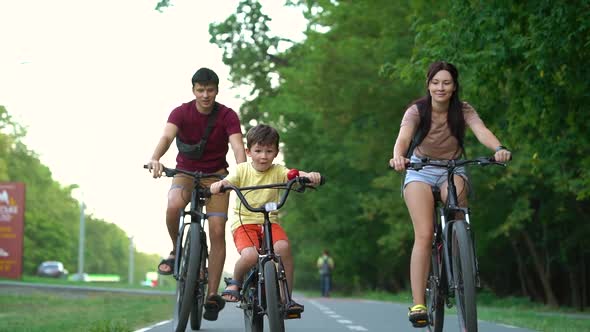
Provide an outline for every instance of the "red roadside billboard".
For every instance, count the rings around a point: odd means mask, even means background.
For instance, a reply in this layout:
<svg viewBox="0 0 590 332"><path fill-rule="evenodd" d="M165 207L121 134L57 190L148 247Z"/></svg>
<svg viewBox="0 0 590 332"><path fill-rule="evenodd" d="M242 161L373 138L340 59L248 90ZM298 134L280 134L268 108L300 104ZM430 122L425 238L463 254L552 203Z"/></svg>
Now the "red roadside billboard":
<svg viewBox="0 0 590 332"><path fill-rule="evenodd" d="M0 182L0 277L20 279L22 274L23 246L24 219L25 201L25 187L24 183L12 182Z"/></svg>

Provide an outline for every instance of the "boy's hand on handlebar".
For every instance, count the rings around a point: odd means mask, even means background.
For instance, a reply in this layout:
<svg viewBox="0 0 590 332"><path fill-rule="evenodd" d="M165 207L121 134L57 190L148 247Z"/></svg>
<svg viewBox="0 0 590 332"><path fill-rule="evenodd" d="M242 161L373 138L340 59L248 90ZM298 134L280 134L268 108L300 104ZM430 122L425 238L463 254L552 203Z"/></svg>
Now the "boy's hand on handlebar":
<svg viewBox="0 0 590 332"><path fill-rule="evenodd" d="M312 185L319 185L321 181L321 174L318 172L311 172L307 173L307 172L300 171L300 177L306 177L310 179Z"/></svg>
<svg viewBox="0 0 590 332"><path fill-rule="evenodd" d="M406 169L407 166L410 162L411 161L403 156L395 156L394 158L390 159L389 163L390 167L394 168L396 171L400 172Z"/></svg>
<svg viewBox="0 0 590 332"><path fill-rule="evenodd" d="M501 149L496 152L495 151L494 157L495 161L502 163L504 163L510 161L512 158L511 153L509 150L505 149Z"/></svg>
<svg viewBox="0 0 590 332"><path fill-rule="evenodd" d="M152 173L153 178L158 178L162 176L163 169L164 165L162 164L157 160L152 159L147 163L147 167L150 172L151 173Z"/></svg>

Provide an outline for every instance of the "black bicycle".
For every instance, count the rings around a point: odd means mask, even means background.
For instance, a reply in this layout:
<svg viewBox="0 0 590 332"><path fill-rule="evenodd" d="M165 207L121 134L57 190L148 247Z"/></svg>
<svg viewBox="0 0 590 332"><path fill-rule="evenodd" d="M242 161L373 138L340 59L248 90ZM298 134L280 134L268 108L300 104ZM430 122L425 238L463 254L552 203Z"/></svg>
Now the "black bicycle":
<svg viewBox="0 0 590 332"><path fill-rule="evenodd" d="M191 330L200 330L202 321L205 298L207 294L208 275L207 266L208 255L207 236L203 226L207 216L203 211L205 200L211 196L209 189L201 185L201 180L207 178L223 179L223 175L213 173L191 172L179 169L172 169L164 167L163 172L168 177L172 177L178 174L183 174L193 178L193 188L190 203L188 210L182 210L180 214L179 230L176 245L176 251L173 277L177 280L176 295L176 300L174 312L174 328L176 332L184 332L189 319L190 318ZM145 164L143 168L149 168ZM189 221L185 220L188 215Z"/></svg>
<svg viewBox="0 0 590 332"><path fill-rule="evenodd" d="M457 169L464 166L476 164L481 166L494 165L506 166L505 163L496 162L493 158L481 157L476 159L464 160L430 160L426 158L414 163L409 163L407 168L418 171L428 166L445 168L447 175L447 202L441 202L440 190L436 187L432 188L435 201L433 224L434 234L432 246L431 266L427 281L426 294L429 323L428 327L429 331L442 332L444 323L444 306L451 308L454 303L450 300L454 297L461 331L476 332L478 328L477 320L476 289L480 287L478 265L475 250L474 233L470 221L470 208L459 207L457 191L454 179Z"/></svg>
<svg viewBox="0 0 590 332"><path fill-rule="evenodd" d="M244 310L245 331L250 332L263 332L263 316L267 315L270 332L285 332L284 320L301 318L301 312L292 313L288 312L287 307L291 300L289 289L283 264L280 256L274 252L269 213L281 209L291 191L304 192L311 180L305 177L295 177L287 182L238 188L232 185L223 187L221 191L234 190L244 207L253 212L258 212L264 214L263 235L262 246L257 263L245 276L240 293L241 300L239 307ZM278 202L267 202L263 207L252 207L245 197L244 192L262 189L285 189ZM326 180L322 177L320 184L324 184ZM295 184L299 185L293 189Z"/></svg>

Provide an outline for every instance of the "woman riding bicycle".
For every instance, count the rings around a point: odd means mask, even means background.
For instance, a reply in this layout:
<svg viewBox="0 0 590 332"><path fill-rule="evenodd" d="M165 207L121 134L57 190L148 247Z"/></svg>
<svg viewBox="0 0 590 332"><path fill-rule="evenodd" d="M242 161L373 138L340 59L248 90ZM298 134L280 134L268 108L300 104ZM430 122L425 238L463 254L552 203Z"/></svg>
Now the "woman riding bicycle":
<svg viewBox="0 0 590 332"><path fill-rule="evenodd" d="M210 188L212 194L220 193L222 186L227 186L231 184L237 187L242 187L285 182L289 169L282 165L273 164L274 158L278 155L279 135L275 129L269 126L260 124L250 129L246 135L247 143L246 153L253 160L249 163L239 164L235 173L229 175L223 180L213 183ZM240 300L240 287L243 281L243 276L253 267L257 264L261 245L264 216L260 213L251 212L241 206L242 202L238 199L236 203L235 212L236 219L232 225L232 230L235 244L240 256L235 265L233 279L226 281L228 285L221 295L229 302L236 302ZM278 212L271 213L273 247L276 253L280 255L284 265L289 291L293 289L293 259L288 239L286 233L278 222ZM279 192L275 189L262 189L248 192L246 197L251 206L259 207L268 202L279 202ZM316 172L307 173L300 170L299 176L310 178L312 186L320 183L321 175ZM288 305L288 313L302 313L305 307L292 300Z"/></svg>
<svg viewBox="0 0 590 332"><path fill-rule="evenodd" d="M455 66L443 61L431 63L427 75L427 95L411 103L403 117L393 151L393 157L389 163L397 171L403 171L410 161L418 161L423 157L440 160L456 159L464 153L463 145L466 125L470 127L476 137L481 143L495 152L494 156L497 162L507 162L512 155L485 125L473 107L459 98L460 85L458 79L459 74ZM446 202L446 169L426 167L420 171L408 170L405 176L403 194L413 225L414 233L414 241L410 264L410 276L413 304L409 311L408 316L414 327L423 327L427 325L428 319L424 296L429 268L433 231L432 221L434 202L432 187L439 187L442 200ZM460 169L455 177L460 206L467 206L468 179L464 169ZM408 156L410 147L413 151Z"/></svg>

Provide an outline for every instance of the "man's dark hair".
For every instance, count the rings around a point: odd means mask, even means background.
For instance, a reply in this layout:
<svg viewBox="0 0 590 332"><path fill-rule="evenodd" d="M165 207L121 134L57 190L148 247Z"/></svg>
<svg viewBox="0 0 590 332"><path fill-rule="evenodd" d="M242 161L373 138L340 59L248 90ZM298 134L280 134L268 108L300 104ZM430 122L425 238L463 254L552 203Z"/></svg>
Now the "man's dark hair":
<svg viewBox="0 0 590 332"><path fill-rule="evenodd" d="M247 146L248 149L257 144L264 145L275 145L278 150L279 140L280 136L276 129L270 126L262 124L260 124L251 128L246 134Z"/></svg>
<svg viewBox="0 0 590 332"><path fill-rule="evenodd" d="M212 70L208 68L203 67L196 71L192 78L192 82L193 88L197 82L198 83L202 85L205 85L214 84L217 88L219 83L219 79L216 73Z"/></svg>

